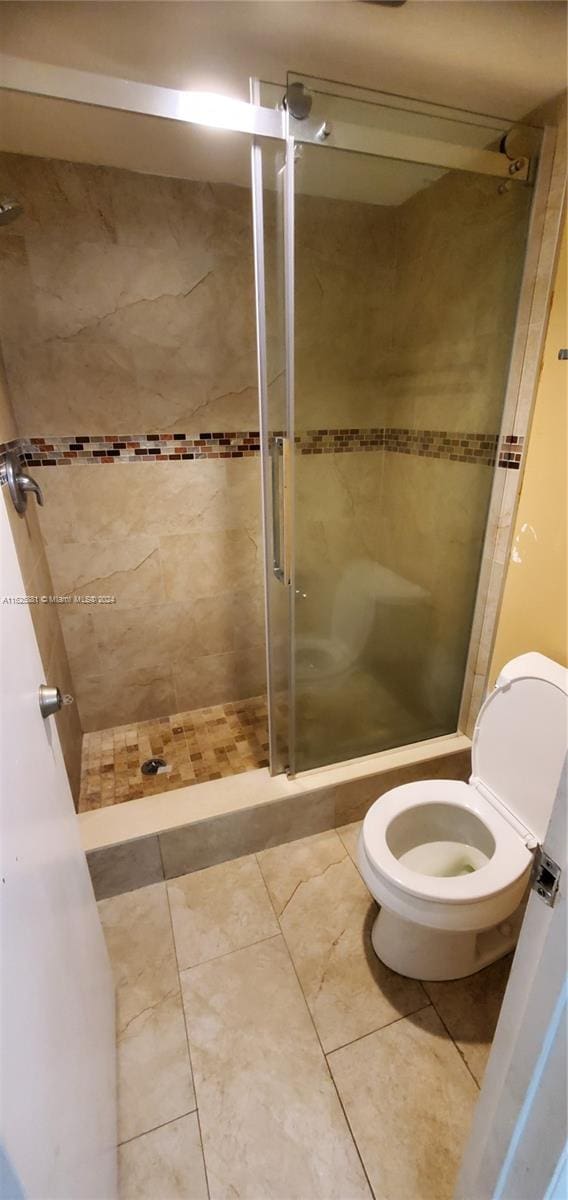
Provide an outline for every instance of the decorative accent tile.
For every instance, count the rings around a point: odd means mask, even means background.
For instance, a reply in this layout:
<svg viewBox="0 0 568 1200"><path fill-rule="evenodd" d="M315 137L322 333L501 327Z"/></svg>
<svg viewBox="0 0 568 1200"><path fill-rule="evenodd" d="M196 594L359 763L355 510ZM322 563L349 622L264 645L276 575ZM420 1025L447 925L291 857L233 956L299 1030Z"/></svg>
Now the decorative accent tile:
<svg viewBox="0 0 568 1200"><path fill-rule="evenodd" d="M506 435L501 438L499 450L498 466L509 469L519 470L521 464L525 440L524 436L514 435Z"/></svg>
<svg viewBox="0 0 568 1200"><path fill-rule="evenodd" d="M108 435L81 434L64 437L44 438L32 438L21 442L21 452L29 465L64 465L71 463L107 464L133 462L190 460L208 458L243 458L258 455L260 451L259 431L222 432L201 432L197 438L184 433L159 433L137 434L127 433Z"/></svg>
<svg viewBox="0 0 568 1200"><path fill-rule="evenodd" d="M495 463L498 438L497 434L392 428L388 428L384 430L385 439L384 444L387 451L462 462L482 464L493 467Z"/></svg>
<svg viewBox="0 0 568 1200"><path fill-rule="evenodd" d="M340 428L338 429L320 429L308 430L295 436L295 444L303 455L330 453L337 453L371 451L384 447L384 436L386 431L382 428Z"/></svg>
<svg viewBox="0 0 568 1200"><path fill-rule="evenodd" d="M258 431L215 431L201 433L198 438L182 433L91 435L81 434L64 437L22 439L0 445L0 454L16 448L28 466L110 465L114 464L211 459L242 459L260 456L260 436ZM295 438L296 450L303 455L373 452L382 449L391 452L491 466L495 466L499 439L498 434L390 427L347 428L313 429L297 434ZM515 435L502 436L499 446L498 466L519 469L525 438ZM274 431L272 437L282 436L281 431Z"/></svg>

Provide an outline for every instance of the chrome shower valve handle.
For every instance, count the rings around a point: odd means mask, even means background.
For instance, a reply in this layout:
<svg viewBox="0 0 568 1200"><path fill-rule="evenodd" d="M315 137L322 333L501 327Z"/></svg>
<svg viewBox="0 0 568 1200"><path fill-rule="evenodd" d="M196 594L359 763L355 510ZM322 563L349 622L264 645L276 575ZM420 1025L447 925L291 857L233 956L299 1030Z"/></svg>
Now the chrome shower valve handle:
<svg viewBox="0 0 568 1200"><path fill-rule="evenodd" d="M27 507L27 493L33 493L36 497L38 505L43 506L44 502L42 490L39 484L23 470L17 452L12 451L6 454L1 468L2 480L6 482L15 508L18 513L23 514Z"/></svg>

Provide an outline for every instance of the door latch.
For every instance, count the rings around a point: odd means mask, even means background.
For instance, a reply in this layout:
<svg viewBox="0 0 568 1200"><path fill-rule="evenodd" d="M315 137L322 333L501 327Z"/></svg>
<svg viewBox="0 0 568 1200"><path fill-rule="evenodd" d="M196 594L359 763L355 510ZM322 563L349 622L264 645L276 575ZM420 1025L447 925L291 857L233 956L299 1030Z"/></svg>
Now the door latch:
<svg viewBox="0 0 568 1200"><path fill-rule="evenodd" d="M561 868L547 853L544 848L539 847L536 853L532 887L548 906L553 907L557 895L561 873Z"/></svg>

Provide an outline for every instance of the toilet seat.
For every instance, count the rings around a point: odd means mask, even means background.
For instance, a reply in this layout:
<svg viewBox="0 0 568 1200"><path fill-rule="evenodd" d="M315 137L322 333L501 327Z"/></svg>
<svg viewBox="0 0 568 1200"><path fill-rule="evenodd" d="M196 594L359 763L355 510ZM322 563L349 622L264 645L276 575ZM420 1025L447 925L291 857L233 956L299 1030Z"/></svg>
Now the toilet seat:
<svg viewBox="0 0 568 1200"><path fill-rule="evenodd" d="M430 779L403 785L388 792L369 811L364 820L361 838L371 870L412 897L447 905L474 903L491 897L509 888L528 873L534 855L514 827L481 793L475 786L458 781ZM390 850L387 839L389 828L393 820L409 810L432 804L443 804L458 811L465 810L478 818L492 836L495 846L493 854L485 865L470 874L445 877L425 875L406 866ZM451 816L448 823L448 840L453 840Z"/></svg>
<svg viewBox="0 0 568 1200"><path fill-rule="evenodd" d="M358 845L358 864L363 879L380 907L372 929L372 946L385 966L411 978L440 980L466 977L506 954L516 943L535 850L544 839L561 777L567 742L568 718L568 671L537 653L519 656L506 665L478 714L472 749L472 775L469 782L429 779L396 787L375 801L364 819Z"/></svg>

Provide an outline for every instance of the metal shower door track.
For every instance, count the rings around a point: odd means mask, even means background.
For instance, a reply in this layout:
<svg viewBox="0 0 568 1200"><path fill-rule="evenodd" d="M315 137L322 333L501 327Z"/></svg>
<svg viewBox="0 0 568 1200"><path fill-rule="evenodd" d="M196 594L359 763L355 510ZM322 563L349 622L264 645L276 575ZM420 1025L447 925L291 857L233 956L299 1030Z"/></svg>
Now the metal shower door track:
<svg viewBox="0 0 568 1200"><path fill-rule="evenodd" d="M284 141L292 136L297 140L319 144L322 122L293 120L285 110L213 94L178 90L19 58L3 54L0 58L0 88L182 122L207 126ZM530 161L522 159L522 166L512 164L505 154L496 151L462 146L435 139L417 137L335 120L324 137L327 146L359 153L453 170L461 170L511 179L521 183L529 177Z"/></svg>

